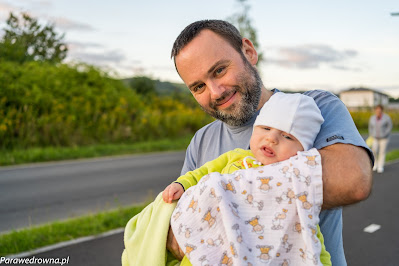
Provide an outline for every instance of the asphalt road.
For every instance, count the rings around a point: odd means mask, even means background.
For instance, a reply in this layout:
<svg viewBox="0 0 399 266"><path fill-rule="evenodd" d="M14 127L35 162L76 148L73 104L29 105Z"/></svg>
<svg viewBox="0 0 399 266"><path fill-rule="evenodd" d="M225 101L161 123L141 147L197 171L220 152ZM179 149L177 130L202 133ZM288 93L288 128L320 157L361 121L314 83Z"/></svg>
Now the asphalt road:
<svg viewBox="0 0 399 266"><path fill-rule="evenodd" d="M149 198L154 197L179 175L184 157L184 152L167 152L143 155L116 157L112 157L97 159L26 165L15 167L0 167L0 233L5 231L78 216L114 208L118 206L130 205L144 201ZM399 149L399 133L393 133L388 149Z"/></svg>
<svg viewBox="0 0 399 266"><path fill-rule="evenodd" d="M395 133L391 133L391 135L387 148L387 152L388 152L395 149L399 149L399 132L393 132ZM365 140L367 137L367 135L362 135Z"/></svg>
<svg viewBox="0 0 399 266"><path fill-rule="evenodd" d="M374 174L373 190L370 197L365 201L352 206L345 207L343 212L344 222L343 232L344 238L344 246L348 265L372 265L378 266L399 265L399 210L398 206L399 200L399 161L393 164L386 165L384 173L380 174ZM372 224L376 224L382 226L379 230L373 233L369 233L363 232L363 229Z"/></svg>
<svg viewBox="0 0 399 266"><path fill-rule="evenodd" d="M398 265L399 257L399 208L396 206L399 201L399 162L387 165L383 174L375 174L374 178L373 191L370 197L364 202L344 208L343 214L344 228L343 232L345 253L346 253L347 262L349 266L394 266ZM123 248L123 234L119 233L114 235L65 247L42 253L34 254L38 258L65 258L69 256L69 265L80 266L106 266L121 265L120 259ZM368 233L363 231L368 225L375 224L382 227L373 233Z"/></svg>
<svg viewBox="0 0 399 266"><path fill-rule="evenodd" d="M150 197L154 197L180 175L185 152L169 152L135 156L114 157L98 159L28 165L16 167L0 167L0 232L73 217L89 213L93 213L123 205L130 205L144 201Z"/></svg>
<svg viewBox="0 0 399 266"><path fill-rule="evenodd" d="M167 152L162 153L143 155L105 158L99 159L39 164L0 168L0 232L56 220L63 219L101 210L113 208L120 205L129 205L143 201L149 197L154 196L179 175L185 152ZM393 190L399 187L399 164L387 165L385 174L376 174L373 192L370 198L365 202L344 209L344 228L345 248L349 265L395 265L390 263L397 262L399 258L399 242L394 237L399 235L395 226L399 221L398 209L394 204L399 201L399 194ZM70 256L70 265L120 265L120 257L123 247L122 234L114 235L36 255L44 257L61 257ZM363 228L373 222L383 226L375 234L363 233ZM399 133L394 133L388 149L399 149ZM384 264L374 263L373 257L388 262Z"/></svg>

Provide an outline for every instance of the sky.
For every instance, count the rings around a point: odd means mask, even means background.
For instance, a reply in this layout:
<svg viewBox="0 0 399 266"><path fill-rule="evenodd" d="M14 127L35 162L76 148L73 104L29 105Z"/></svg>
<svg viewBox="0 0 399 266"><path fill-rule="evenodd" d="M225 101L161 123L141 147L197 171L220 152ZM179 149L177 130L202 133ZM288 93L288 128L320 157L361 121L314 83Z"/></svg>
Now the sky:
<svg viewBox="0 0 399 266"><path fill-rule="evenodd" d="M365 87L377 90L394 97L399 97L399 16L392 16L391 13L399 13L399 0L358 0L346 1L342 0L328 1L309 0L303 1L247 0L250 6L249 15L257 32L260 45L259 51L263 52L265 59L258 67L264 84L269 89L276 88L284 90L300 90L323 89L338 93L343 90L355 87ZM237 0L204 0L200 1L184 0L169 1L155 0L115 0L111 1L95 0L0 0L0 27L3 28L10 11L17 13L23 11L39 19L43 23L54 23L57 30L66 34L64 40L69 48L67 62L84 62L98 66L121 78L143 75L164 81L182 82L175 70L173 62L170 58L170 53L174 40L187 25L200 19L225 19L241 10Z"/></svg>

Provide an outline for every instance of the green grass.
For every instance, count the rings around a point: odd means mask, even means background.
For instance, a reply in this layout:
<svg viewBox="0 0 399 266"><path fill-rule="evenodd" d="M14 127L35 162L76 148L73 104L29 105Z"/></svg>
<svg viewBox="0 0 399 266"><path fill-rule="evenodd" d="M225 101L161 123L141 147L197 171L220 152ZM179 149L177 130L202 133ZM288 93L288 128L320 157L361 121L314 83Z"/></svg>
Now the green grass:
<svg viewBox="0 0 399 266"><path fill-rule="evenodd" d="M387 163L389 161L391 161L399 159L399 149L397 150L392 150L391 152L387 153L386 158Z"/></svg>
<svg viewBox="0 0 399 266"><path fill-rule="evenodd" d="M124 227L129 220L146 206L146 203L139 206L120 208L116 210L94 214L82 217L71 219L65 221L55 222L36 227L33 227L7 233L0 235L0 256L19 253L30 250L81 237L95 235L118 228Z"/></svg>
<svg viewBox="0 0 399 266"><path fill-rule="evenodd" d="M177 139L165 139L128 144L100 144L91 146L75 147L56 147L34 148L27 149L5 150L0 150L0 166L28 163L53 161L70 159L89 158L105 156L131 154L138 153L173 150L182 150L187 147L191 139L192 135L188 135Z"/></svg>

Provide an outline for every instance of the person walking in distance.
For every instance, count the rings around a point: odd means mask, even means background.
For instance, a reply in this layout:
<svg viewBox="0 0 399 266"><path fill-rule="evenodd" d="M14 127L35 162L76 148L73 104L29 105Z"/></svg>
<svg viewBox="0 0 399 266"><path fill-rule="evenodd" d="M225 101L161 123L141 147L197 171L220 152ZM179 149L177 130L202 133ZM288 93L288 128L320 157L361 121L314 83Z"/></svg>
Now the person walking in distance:
<svg viewBox="0 0 399 266"><path fill-rule="evenodd" d="M386 148L388 144L390 135L392 128L392 123L391 118L387 114L383 112L383 106L378 104L375 108L375 115L371 116L369 122L368 128L369 132L369 135L373 137L372 150L376 158L376 163L373 168L373 170L379 173L383 173L386 153Z"/></svg>

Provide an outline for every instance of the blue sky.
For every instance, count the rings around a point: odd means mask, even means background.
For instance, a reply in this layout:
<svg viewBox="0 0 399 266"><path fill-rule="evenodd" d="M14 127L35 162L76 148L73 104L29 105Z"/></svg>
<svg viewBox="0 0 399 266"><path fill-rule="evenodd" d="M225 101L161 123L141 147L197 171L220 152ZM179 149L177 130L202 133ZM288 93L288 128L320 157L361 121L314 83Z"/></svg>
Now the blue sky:
<svg viewBox="0 0 399 266"><path fill-rule="evenodd" d="M296 1L248 0L253 26L257 29L259 41L266 60L258 67L266 88L295 89L323 89L335 92L352 87L363 86L379 90L395 97L399 97L399 16L391 16L391 12L399 12L399 1L387 0L318 1L314 0ZM64 0L0 0L0 25L3 25L10 11L25 11L45 22L50 21L55 23L57 29L66 33L65 40L70 46L68 61L82 61L101 66L113 72L120 77L129 77L135 75L146 75L166 81L181 82L170 57L170 51L175 38L185 26L194 21L202 19L225 19L240 9L236 0L213 1L209 0L196 1L186 0L169 1L153 0L140 1Z"/></svg>

